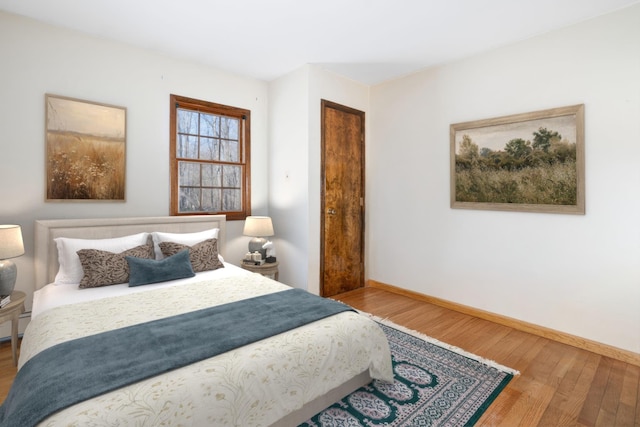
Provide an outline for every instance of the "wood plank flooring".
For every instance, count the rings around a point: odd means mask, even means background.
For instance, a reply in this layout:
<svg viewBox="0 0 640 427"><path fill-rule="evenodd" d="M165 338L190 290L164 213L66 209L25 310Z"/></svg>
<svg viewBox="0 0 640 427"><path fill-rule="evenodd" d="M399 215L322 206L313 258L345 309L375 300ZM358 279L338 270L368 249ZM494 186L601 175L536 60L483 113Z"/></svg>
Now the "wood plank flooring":
<svg viewBox="0 0 640 427"><path fill-rule="evenodd" d="M4 401L16 374L17 370L13 365L13 362L11 350L11 345L10 341L0 342L0 401Z"/></svg>
<svg viewBox="0 0 640 427"><path fill-rule="evenodd" d="M613 427L640 426L640 367L629 364L501 325L383 290L374 288L365 288L339 295L338 299L354 307L402 325L520 371L520 375L514 378L479 420L477 426L592 426Z"/></svg>
<svg viewBox="0 0 640 427"><path fill-rule="evenodd" d="M640 367L632 365L553 341L384 290L372 288L364 288L334 297L352 306L441 340L520 371L493 403L478 422L477 426L533 426L548 427L565 426L640 427ZM16 371L12 364L10 342L0 343L0 401L5 399Z"/></svg>

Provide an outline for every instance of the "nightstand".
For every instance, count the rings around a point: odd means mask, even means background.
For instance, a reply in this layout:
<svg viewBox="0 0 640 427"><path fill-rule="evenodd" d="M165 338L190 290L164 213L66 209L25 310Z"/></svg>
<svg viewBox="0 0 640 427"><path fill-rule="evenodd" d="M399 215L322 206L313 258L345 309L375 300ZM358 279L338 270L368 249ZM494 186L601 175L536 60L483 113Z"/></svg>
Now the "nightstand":
<svg viewBox="0 0 640 427"><path fill-rule="evenodd" d="M277 261L273 263L265 263L261 265L248 265L242 262L241 263L241 267L252 272L261 274L262 275L273 279L277 281L279 274L278 268L279 262Z"/></svg>
<svg viewBox="0 0 640 427"><path fill-rule="evenodd" d="M0 324L5 322L11 320L12 324L11 329L11 336L12 354L14 366L17 366L17 354L18 332L18 325L19 317L24 311L25 293L20 291L13 291L11 294L11 302L0 310Z"/></svg>

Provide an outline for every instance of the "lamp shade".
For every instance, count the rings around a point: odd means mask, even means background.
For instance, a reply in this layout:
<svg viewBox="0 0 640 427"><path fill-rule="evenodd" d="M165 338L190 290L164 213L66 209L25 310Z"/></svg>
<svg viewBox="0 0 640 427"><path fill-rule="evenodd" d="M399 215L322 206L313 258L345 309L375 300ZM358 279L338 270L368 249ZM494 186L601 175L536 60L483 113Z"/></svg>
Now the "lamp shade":
<svg viewBox="0 0 640 427"><path fill-rule="evenodd" d="M24 248L21 227L18 225L0 225L0 260L8 259L20 256L24 254Z"/></svg>
<svg viewBox="0 0 640 427"><path fill-rule="evenodd" d="M245 223L244 227L243 234L247 236L258 237L265 237L274 235L274 231L271 218L266 216L248 216Z"/></svg>

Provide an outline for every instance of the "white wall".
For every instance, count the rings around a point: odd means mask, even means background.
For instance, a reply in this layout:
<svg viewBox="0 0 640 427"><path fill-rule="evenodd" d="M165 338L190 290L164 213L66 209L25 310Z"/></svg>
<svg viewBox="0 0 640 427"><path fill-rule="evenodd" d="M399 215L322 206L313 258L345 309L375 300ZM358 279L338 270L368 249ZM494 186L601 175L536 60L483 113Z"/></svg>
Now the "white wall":
<svg viewBox="0 0 640 427"><path fill-rule="evenodd" d="M369 256L367 262L368 278L537 324L640 353L640 127L640 5L616 13L474 57L371 88L371 102L367 199ZM449 208L449 124L576 104L585 103L586 163L586 216L458 210Z"/></svg>
<svg viewBox="0 0 640 427"><path fill-rule="evenodd" d="M252 110L252 201L254 213L273 216L282 281L317 293L319 282L320 169L320 102L322 98L365 111L367 131L366 158L367 274L369 278L640 352L640 226L637 220L640 201L640 31L640 7L636 7L475 57L370 88L308 65L270 84L53 27L0 12L0 136L1 222L22 224L27 254L15 260L19 270L17 287L31 295L33 287L33 223L34 219L167 215L169 199L168 132L168 100L170 92ZM586 104L586 216L451 210L449 206L449 124L579 103ZM127 203L44 203L44 93L51 93L127 107ZM232 261L244 255L248 238L241 236L243 221L230 222L226 256Z"/></svg>
<svg viewBox="0 0 640 427"><path fill-rule="evenodd" d="M27 292L29 310L33 288L33 224L35 219L135 216L163 216L169 214L169 99L171 93L249 109L252 113L252 206L255 214L268 214L267 120L268 86L265 82L232 75L221 71L120 44L97 39L0 12L0 100L0 183L0 223L17 223L23 227L26 254L14 260L18 267L17 289ZM127 107L126 186L126 203L46 203L44 183L45 156L44 125L44 93L49 93ZM240 260L246 251L248 238L241 235L244 221L229 221L226 256L229 261ZM0 337L8 335L0 329Z"/></svg>
<svg viewBox="0 0 640 427"><path fill-rule="evenodd" d="M369 103L369 87L327 71L316 65L307 65L270 83L270 177L269 204L276 235L275 243L280 263L280 280L293 286L302 288L319 294L320 269L321 145L321 100L324 99L367 112Z"/></svg>
<svg viewBox="0 0 640 427"><path fill-rule="evenodd" d="M303 289L307 289L307 276L309 245L309 196L308 192L309 126L308 90L309 84L308 67L304 66L295 71L272 82L269 88L269 114L270 118L269 137L270 141L269 194L269 210L273 223L275 236L273 240L279 265L279 281Z"/></svg>

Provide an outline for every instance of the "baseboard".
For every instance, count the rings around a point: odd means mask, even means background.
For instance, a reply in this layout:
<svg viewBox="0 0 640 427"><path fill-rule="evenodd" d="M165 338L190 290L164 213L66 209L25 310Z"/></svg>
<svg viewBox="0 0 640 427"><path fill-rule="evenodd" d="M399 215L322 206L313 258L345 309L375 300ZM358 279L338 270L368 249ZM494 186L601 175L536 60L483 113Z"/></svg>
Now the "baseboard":
<svg viewBox="0 0 640 427"><path fill-rule="evenodd" d="M640 354L566 333L494 313L434 297L401 288L373 280L368 280L365 286L384 290L436 305L462 313L486 320L549 339L634 365L640 367Z"/></svg>

